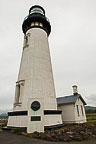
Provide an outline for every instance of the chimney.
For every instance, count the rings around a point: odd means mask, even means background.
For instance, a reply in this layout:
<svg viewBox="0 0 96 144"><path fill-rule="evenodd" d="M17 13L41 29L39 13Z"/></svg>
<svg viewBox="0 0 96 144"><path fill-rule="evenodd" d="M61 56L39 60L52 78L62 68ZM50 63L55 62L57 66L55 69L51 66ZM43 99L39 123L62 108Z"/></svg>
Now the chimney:
<svg viewBox="0 0 96 144"><path fill-rule="evenodd" d="M74 95L78 94L77 85L73 85L72 88L73 86L73 93Z"/></svg>

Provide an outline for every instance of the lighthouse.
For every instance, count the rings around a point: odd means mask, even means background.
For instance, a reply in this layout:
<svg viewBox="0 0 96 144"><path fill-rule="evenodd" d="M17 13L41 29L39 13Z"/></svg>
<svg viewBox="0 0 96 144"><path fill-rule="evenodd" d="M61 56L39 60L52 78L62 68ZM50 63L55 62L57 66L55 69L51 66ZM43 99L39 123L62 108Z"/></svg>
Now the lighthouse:
<svg viewBox="0 0 96 144"><path fill-rule="evenodd" d="M37 5L35 5L30 8L28 16L26 17L25 18L22 25L22 29L24 34L24 40L22 56L20 66L17 82L16 81L15 98L13 107L13 111L8 113L8 122L7 127L12 128L17 128L26 129L28 133L31 133L36 131L40 132L44 132L44 128L45 129L51 126L56 126L62 124L61 114L61 110L57 110L57 106L55 90L54 81L53 77L51 61L49 48L48 37L49 36L51 31L51 27L50 23L48 19L45 15L45 11L41 6Z"/></svg>

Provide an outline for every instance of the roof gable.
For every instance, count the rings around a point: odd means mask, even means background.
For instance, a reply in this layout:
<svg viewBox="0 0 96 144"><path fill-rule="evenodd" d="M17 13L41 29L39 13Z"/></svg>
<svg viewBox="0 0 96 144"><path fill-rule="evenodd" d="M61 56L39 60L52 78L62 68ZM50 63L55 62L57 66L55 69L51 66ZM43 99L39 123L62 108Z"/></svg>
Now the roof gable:
<svg viewBox="0 0 96 144"><path fill-rule="evenodd" d="M62 97L57 98L57 103L58 105L63 104L74 104L79 97L81 100L84 104L85 106L86 104L86 103L83 98L82 98L80 94L75 94L77 95L73 95Z"/></svg>

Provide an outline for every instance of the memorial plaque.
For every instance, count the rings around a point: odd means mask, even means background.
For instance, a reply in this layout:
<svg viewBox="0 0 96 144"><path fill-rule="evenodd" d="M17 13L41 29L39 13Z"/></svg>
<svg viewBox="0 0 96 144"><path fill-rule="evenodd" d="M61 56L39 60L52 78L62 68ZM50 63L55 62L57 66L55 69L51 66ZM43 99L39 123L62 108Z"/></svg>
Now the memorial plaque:
<svg viewBox="0 0 96 144"><path fill-rule="evenodd" d="M40 109L40 103L38 101L34 101L33 103L32 101L31 108L32 110L36 111Z"/></svg>

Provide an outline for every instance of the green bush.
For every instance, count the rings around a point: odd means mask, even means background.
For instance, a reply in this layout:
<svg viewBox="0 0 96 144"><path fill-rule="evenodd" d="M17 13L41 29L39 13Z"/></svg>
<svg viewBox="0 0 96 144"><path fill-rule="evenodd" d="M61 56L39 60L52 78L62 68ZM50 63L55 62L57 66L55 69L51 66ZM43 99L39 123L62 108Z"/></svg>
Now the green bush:
<svg viewBox="0 0 96 144"><path fill-rule="evenodd" d="M18 129L14 129L13 132L16 134L21 135L21 131L22 132L20 128L16 128Z"/></svg>

